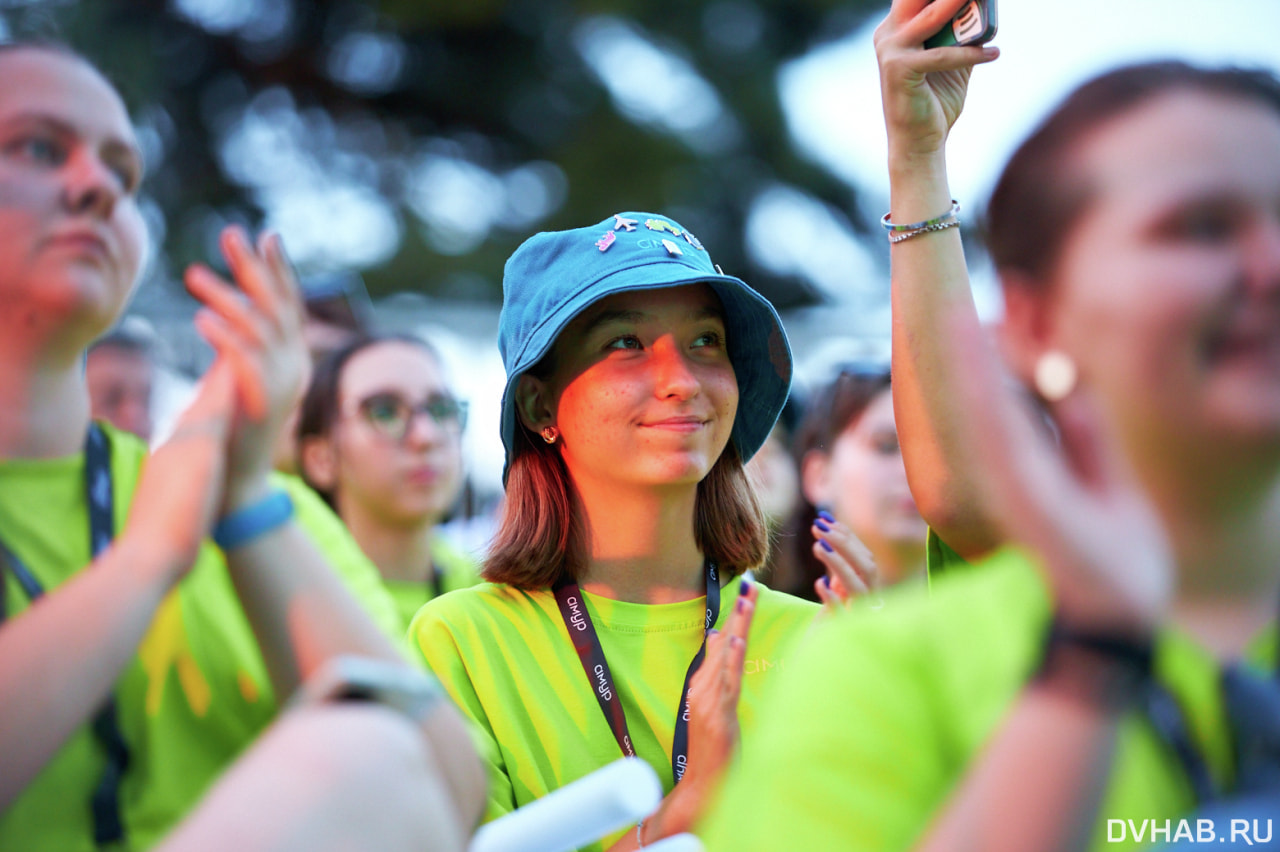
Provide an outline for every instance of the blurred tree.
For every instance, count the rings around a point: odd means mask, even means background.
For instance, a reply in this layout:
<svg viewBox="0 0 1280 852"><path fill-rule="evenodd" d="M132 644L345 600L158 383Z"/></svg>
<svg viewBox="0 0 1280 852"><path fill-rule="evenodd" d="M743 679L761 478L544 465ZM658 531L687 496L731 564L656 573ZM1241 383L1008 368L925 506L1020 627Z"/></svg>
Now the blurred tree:
<svg viewBox="0 0 1280 852"><path fill-rule="evenodd" d="M852 207L851 189L795 152L786 131L775 79L779 66L823 41L845 34L883 4L874 0L714 0L667 3L602 0L64 0L55 2L0 0L0 34L63 39L95 61L119 84L136 116L149 165L148 214L161 246L153 276L169 281L189 260L212 257L214 234L228 220L276 226L303 272L340 268L360 270L374 297L405 289L450 298L498 300L503 261L534 230L578 226L625 208L665 211L692 229L726 270L743 276L783 308L813 303L821 296L810 281L773 276L746 250L746 223L754 200L770 186L794 186L838 211Z"/></svg>

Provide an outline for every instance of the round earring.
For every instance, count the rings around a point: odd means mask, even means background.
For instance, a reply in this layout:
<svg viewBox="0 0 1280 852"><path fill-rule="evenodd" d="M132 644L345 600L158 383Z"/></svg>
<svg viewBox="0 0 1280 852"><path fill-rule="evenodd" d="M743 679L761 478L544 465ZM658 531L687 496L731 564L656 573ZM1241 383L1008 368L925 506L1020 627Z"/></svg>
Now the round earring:
<svg viewBox="0 0 1280 852"><path fill-rule="evenodd" d="M1041 355L1036 363L1034 371L1034 381L1036 388L1043 398L1051 402L1061 401L1075 389L1078 377L1078 372L1074 361L1065 353L1059 350L1050 350Z"/></svg>
<svg viewBox="0 0 1280 852"><path fill-rule="evenodd" d="M559 433L557 428L553 426L547 426L542 429L540 433L544 441L548 444L554 444L559 437Z"/></svg>

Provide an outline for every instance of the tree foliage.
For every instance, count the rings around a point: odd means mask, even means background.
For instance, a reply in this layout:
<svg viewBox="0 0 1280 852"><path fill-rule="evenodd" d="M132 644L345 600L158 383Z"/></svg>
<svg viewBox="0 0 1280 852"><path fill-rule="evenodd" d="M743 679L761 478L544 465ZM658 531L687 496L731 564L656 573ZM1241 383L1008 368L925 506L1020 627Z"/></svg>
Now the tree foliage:
<svg viewBox="0 0 1280 852"><path fill-rule="evenodd" d="M622 209L649 209L670 214L695 232L725 270L744 276L782 308L811 303L819 296L809 282L777 278L753 261L745 243L745 224L753 201L768 185L793 185L841 210L851 207L850 189L797 153L786 132L775 78L781 65L824 41L844 34L882 4L867 0L717 0L656 3L625 0L91 0L17 4L0 2L0 19L11 36L58 37L90 57L120 86L138 121L150 170L146 191L162 245L155 278L169 281L185 263L212 255L212 234L227 220L279 226L304 271L346 266L361 271L373 296L409 289L447 298L498 300L505 257L534 230L580 226Z"/></svg>

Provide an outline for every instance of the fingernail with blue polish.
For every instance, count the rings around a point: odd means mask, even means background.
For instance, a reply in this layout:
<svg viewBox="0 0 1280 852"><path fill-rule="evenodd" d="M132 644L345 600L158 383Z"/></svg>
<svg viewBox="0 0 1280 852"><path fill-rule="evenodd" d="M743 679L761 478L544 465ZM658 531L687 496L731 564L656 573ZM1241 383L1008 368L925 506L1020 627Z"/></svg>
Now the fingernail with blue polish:
<svg viewBox="0 0 1280 852"><path fill-rule="evenodd" d="M828 552L833 552L833 547L824 539L819 539L819 543L824 550Z"/></svg>
<svg viewBox="0 0 1280 852"><path fill-rule="evenodd" d="M749 594L751 587L751 582L747 578L743 577L740 584L739 595L742 596Z"/></svg>
<svg viewBox="0 0 1280 852"><path fill-rule="evenodd" d="M835 517L826 510L822 510L818 512L818 516L829 523L835 523Z"/></svg>
<svg viewBox="0 0 1280 852"><path fill-rule="evenodd" d="M815 521L815 526L823 532L830 532L830 528L828 524L819 519Z"/></svg>
<svg viewBox="0 0 1280 852"><path fill-rule="evenodd" d="M824 575L821 580L825 587L829 589L831 588L831 584L829 575Z"/></svg>

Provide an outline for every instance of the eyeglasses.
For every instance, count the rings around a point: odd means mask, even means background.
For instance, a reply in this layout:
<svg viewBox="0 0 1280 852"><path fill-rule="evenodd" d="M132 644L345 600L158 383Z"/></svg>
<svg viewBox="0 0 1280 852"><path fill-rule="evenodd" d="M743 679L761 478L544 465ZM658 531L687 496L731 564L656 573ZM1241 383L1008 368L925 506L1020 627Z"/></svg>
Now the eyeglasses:
<svg viewBox="0 0 1280 852"><path fill-rule="evenodd" d="M434 424L450 434L460 433L465 426L468 405L447 395L435 394L415 406L396 393L384 393L371 394L359 402L358 411L367 423L382 435L394 441L403 441L409 432L417 416L424 415L430 418Z"/></svg>

